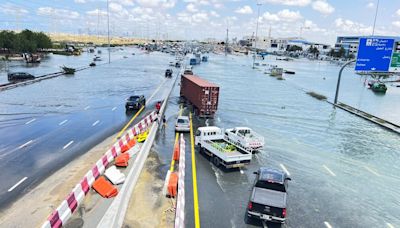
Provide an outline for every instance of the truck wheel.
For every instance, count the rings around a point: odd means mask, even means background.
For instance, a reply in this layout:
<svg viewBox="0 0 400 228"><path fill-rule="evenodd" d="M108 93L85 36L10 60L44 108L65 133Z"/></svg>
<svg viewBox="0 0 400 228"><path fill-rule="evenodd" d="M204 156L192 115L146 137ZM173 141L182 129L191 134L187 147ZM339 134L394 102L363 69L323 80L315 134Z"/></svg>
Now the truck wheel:
<svg viewBox="0 0 400 228"><path fill-rule="evenodd" d="M220 164L220 159L216 156L214 156L213 161L214 164L217 168Z"/></svg>

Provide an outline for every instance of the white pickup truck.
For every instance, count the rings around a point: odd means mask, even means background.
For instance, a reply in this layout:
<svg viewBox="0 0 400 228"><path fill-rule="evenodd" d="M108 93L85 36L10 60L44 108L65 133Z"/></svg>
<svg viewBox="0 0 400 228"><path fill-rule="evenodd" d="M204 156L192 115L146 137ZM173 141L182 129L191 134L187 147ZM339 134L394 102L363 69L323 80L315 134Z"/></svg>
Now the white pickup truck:
<svg viewBox="0 0 400 228"><path fill-rule="evenodd" d="M224 139L223 131L219 128L214 126L210 126L208 127L199 127L196 132L195 143L199 148L199 152L205 155L210 157L210 161L212 161L216 167L222 165L228 169L242 167L250 163L252 157L252 153L237 145L235 145Z"/></svg>
<svg viewBox="0 0 400 228"><path fill-rule="evenodd" d="M225 139L236 145L238 145L250 151L254 151L262 149L264 146L264 137L261 136L256 133L251 129L247 127L235 127L237 128L227 129L225 132Z"/></svg>

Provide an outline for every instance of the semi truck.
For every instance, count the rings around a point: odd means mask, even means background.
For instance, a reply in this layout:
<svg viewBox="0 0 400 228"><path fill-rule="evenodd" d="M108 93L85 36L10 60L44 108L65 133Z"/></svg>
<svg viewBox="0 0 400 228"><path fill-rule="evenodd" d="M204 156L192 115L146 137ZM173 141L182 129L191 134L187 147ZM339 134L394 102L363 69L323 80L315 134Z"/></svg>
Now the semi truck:
<svg viewBox="0 0 400 228"><path fill-rule="evenodd" d="M180 96L193 105L195 113L200 117L206 117L213 118L216 112L218 107L219 93L219 86L209 82L197 76L193 75L184 74L181 78Z"/></svg>
<svg viewBox="0 0 400 228"><path fill-rule="evenodd" d="M221 166L221 165L228 169L233 168L237 168L242 167L250 163L252 157L252 153L237 145L235 145L224 139L223 131L219 128L214 126L209 126L207 127L199 127L196 132L195 143L198 147L200 153L210 158L216 167Z"/></svg>

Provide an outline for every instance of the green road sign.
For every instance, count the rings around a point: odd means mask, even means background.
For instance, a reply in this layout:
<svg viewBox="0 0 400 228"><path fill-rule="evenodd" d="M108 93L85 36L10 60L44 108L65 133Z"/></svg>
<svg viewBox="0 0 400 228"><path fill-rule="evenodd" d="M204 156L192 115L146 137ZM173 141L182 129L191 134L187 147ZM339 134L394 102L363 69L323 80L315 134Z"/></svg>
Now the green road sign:
<svg viewBox="0 0 400 228"><path fill-rule="evenodd" d="M391 72L400 72L400 41L395 42L395 43L391 59L390 69L388 70Z"/></svg>

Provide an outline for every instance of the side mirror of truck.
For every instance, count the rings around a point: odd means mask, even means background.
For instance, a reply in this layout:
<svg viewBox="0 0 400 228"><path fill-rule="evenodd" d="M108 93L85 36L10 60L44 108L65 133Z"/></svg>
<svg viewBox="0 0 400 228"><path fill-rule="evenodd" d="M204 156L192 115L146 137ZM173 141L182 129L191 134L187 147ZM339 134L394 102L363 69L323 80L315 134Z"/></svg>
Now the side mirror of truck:
<svg viewBox="0 0 400 228"><path fill-rule="evenodd" d="M291 181L292 179L290 177L286 177L285 179Z"/></svg>
<svg viewBox="0 0 400 228"><path fill-rule="evenodd" d="M252 173L257 175L258 173L259 172L255 171Z"/></svg>

